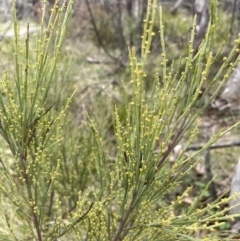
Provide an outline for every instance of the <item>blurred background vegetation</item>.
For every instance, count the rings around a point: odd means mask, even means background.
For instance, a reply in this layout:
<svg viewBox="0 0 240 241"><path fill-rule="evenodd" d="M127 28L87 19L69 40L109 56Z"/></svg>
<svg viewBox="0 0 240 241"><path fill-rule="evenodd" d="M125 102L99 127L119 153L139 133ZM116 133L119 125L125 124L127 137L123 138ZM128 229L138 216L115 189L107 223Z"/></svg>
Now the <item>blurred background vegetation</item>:
<svg viewBox="0 0 240 241"><path fill-rule="evenodd" d="M68 112L67 124L63 134L69 141L62 146L60 155L64 161L61 167L65 177L58 177L57 188L62 198L62 206L74 210L78 197L78 191L87 189L92 180L90 173L94 170L94 163L90 162L93 150L85 143L94 141L89 127L87 113L95 122L104 141L103 145L108 152L108 159L114 161L115 149L115 142L113 134L113 126L111 114L111 107L108 101L109 97L118 106L120 113L124 102L121 90L121 83L123 79L128 87L130 76L128 55L130 47L135 47L139 59L141 55L141 37L143 33L143 21L147 7L147 0L75 0L73 17L66 42L63 49L62 58L54 77L58 84L52 89L49 99L49 103L54 101L56 110L66 103L68 97L76 90L72 103ZM193 168L179 187L165 198L169 203L184 191L188 185L194 185L191 195L185 199L182 206L192 204L192 198L198 195L214 176L214 181L202 196L201 204L204 205L222 195L228 196L233 170L239 158L240 153L239 148L240 143L239 130L237 129L228 134L203 156L201 161ZM187 55L192 26L196 12L195 1L188 0L182 1L180 6L174 6L178 1L162 0L158 2L163 8L163 19L165 34L166 51L168 55L168 64L169 70L173 61L181 63L181 59ZM220 0L218 10L218 18L216 26L216 42L212 51L216 55L219 49L224 44L223 54L219 57L212 71L212 77L216 73L223 60L223 57L228 55L240 30L240 3L236 1ZM198 137L195 141L196 146L190 146L187 155L203 145L217 130L235 123L239 118L238 110L214 108L214 102L202 117L202 128ZM13 70L14 35L11 13L11 0L0 0L0 70L2 74L5 69ZM41 10L43 2L39 0L28 1L24 0L17 0L17 16L21 25L20 35L24 38L27 30L23 26L30 22L30 33L34 35L35 26L39 24L42 15ZM159 23L157 19L154 28L156 36L153 40L152 54L147 66L148 76L149 81L146 81L146 88L149 92L152 86L151 75L161 62L162 47L158 35ZM54 0L48 0L48 13L45 17L47 23ZM6 152L2 143L1 153L3 158L11 158L10 154ZM57 102L55 98L55 93L61 93ZM77 161L69 161L70 154ZM76 173L68 173L69 169L74 171ZM70 189L73 196L69 199ZM228 230L231 226L221 227ZM174 164L174 154L171 160ZM179 151L176 147L175 154ZM181 150L181 144L177 147ZM63 216L67 214L67 209Z"/></svg>

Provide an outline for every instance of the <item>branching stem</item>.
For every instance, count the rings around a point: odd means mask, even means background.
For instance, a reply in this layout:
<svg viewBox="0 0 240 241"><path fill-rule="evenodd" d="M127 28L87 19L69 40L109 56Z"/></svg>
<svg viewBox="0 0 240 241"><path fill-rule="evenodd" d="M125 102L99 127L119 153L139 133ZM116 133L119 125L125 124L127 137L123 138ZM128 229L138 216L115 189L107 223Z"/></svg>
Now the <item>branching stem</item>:
<svg viewBox="0 0 240 241"><path fill-rule="evenodd" d="M114 239L114 241L119 241L120 239L119 240L121 233L122 233L127 222L129 217L132 212L134 208L134 205L136 201L138 192L137 191L136 189L133 193L131 202L127 211L124 218L121 220L118 230Z"/></svg>

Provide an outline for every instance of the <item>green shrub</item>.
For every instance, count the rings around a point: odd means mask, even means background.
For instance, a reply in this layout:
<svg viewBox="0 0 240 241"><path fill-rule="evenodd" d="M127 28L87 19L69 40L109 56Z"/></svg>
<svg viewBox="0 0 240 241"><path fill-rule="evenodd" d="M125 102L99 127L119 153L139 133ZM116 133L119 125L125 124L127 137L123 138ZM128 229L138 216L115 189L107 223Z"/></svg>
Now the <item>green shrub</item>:
<svg viewBox="0 0 240 241"><path fill-rule="evenodd" d="M2 214L4 218L3 222L7 225L1 233L1 240L12 239L12 240L33 238L37 240L55 240L66 232L76 222L76 218L65 225L57 212L49 216L46 208L50 201L49 194L54 181L57 175L60 163L59 146L62 137L61 130L61 122L70 100L62 108L57 115L54 100L50 97L51 90L55 84L54 76L58 63L63 42L66 36L72 9L72 1L67 6L63 5L58 11L57 2L53 9L49 24L45 27L43 19L41 24L35 37L35 43L30 42L29 25L24 45L19 35L20 28L15 17L14 19L15 41L15 50L14 54L15 62L15 68L14 73L6 71L1 81L0 116L1 121L0 128L0 132L7 145L1 148L9 148L11 152L11 162L6 159L1 161L1 188L2 198L4 202L9 202L15 206L3 206ZM57 197L54 201L54 207L59 205ZM55 100L59 97L55 96ZM18 218L14 216L16 213Z"/></svg>
<svg viewBox="0 0 240 241"><path fill-rule="evenodd" d="M62 61L60 52L66 33L71 15L72 2L66 8L53 9L48 28L44 29L43 20L33 46L28 33L25 43L25 49L18 35L19 28L15 19L15 68L13 76L6 71L1 81L0 115L1 151L0 183L1 199L0 240L59 240L100 240L197 240L196 233L204 231L206 240L223 240L219 235L218 230L235 216L226 215L228 210L219 208L228 202L228 199L220 199L205 206L199 206L199 200L208 187L188 206L182 206L182 202L191 192L192 187L188 187L182 194L169 203L165 197L180 185L185 176L198 161L199 155L224 134L239 124L223 130L211 138L202 149L188 156L184 155L187 147L191 144L198 134L201 115L209 104L215 97L239 59L232 63L234 55L237 51L238 39L229 57L224 59L220 69L204 92L202 89L216 60L211 51L215 34L215 25L216 12L211 12L211 24L197 55L192 55L193 31L189 48L188 57L181 62L185 64L185 70L179 74L179 67L173 63L169 70L166 65L167 59L164 41L164 29L160 10L160 35L162 50L162 56L153 75L151 91L146 91L145 87L147 62L151 53L151 41L154 36L153 27L157 9L155 0L149 1L147 14L144 24L141 56L138 60L134 47L129 53L131 76L129 83L122 81L123 103L119 108L111 100L106 105L99 95L93 109L88 114L89 125L80 121L76 124L72 119L75 113L70 113L68 109L72 96L62 105L65 96L60 96L63 91L58 85L59 67ZM176 146L183 138L188 139L173 165L169 163L170 156ZM205 97L210 91L214 92L206 104ZM112 109L112 116L106 116L108 106ZM110 128L114 128L113 137L109 137ZM212 9L216 11L216 2L212 1Z"/></svg>

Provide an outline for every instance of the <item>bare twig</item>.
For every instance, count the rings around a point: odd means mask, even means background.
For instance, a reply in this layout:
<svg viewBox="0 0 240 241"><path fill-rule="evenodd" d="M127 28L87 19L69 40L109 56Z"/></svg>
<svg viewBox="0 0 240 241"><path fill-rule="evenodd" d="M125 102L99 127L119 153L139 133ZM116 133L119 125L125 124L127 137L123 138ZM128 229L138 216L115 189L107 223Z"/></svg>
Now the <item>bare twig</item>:
<svg viewBox="0 0 240 241"><path fill-rule="evenodd" d="M101 64L110 65L115 64L113 62L109 61L103 61L98 59L94 59L90 57L86 59L88 63L93 64Z"/></svg>
<svg viewBox="0 0 240 241"><path fill-rule="evenodd" d="M225 142L219 143L221 142L217 143L216 143L210 146L209 148L210 150L214 149L227 148L235 146L240 146L240 140L236 140L232 141ZM195 144L189 145L186 149L186 151L196 151L201 149L206 145L203 143L199 143L201 144ZM156 150L152 153L155 154L159 153L160 150Z"/></svg>
<svg viewBox="0 0 240 241"><path fill-rule="evenodd" d="M235 141L231 141L219 143L213 144L213 145L208 148L210 149L215 149L226 148L236 146L240 146L240 140L233 140ZM188 145L187 151L194 151L199 150L203 148L205 144L194 144L189 146Z"/></svg>
<svg viewBox="0 0 240 241"><path fill-rule="evenodd" d="M173 6L170 10L170 11L172 14L176 13L177 9L181 6L184 0L177 0Z"/></svg>
<svg viewBox="0 0 240 241"><path fill-rule="evenodd" d="M119 62L119 59L110 54L108 50L104 44L101 37L98 29L96 23L92 10L92 8L91 8L89 0L85 0L87 7L90 17L91 23L93 27L95 33L99 44L103 49L108 56L113 60L116 62Z"/></svg>

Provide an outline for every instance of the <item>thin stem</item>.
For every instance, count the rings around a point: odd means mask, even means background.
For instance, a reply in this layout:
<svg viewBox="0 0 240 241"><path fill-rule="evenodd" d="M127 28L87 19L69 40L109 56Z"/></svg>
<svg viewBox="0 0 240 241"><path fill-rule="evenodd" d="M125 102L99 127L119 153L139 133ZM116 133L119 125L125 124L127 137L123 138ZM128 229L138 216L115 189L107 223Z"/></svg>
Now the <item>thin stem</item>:
<svg viewBox="0 0 240 241"><path fill-rule="evenodd" d="M181 139L184 129L185 121L183 121L182 124L174 137L171 143L169 144L167 149L163 155L157 166L157 169L160 169L162 165L163 165L167 158L173 150L177 144L180 139Z"/></svg>
<svg viewBox="0 0 240 241"><path fill-rule="evenodd" d="M133 193L131 202L124 218L122 219L120 223L119 228L114 239L114 241L118 241L120 240L120 236L125 226L127 221L128 221L128 219L134 208L134 206L137 196L138 193L136 189Z"/></svg>
<svg viewBox="0 0 240 241"><path fill-rule="evenodd" d="M34 226L36 230L38 238L38 241L42 241L41 231L39 225L39 221L37 216L36 214L36 210L35 212L34 207L31 203L30 206L31 204L31 209L33 217L33 220ZM27 173L24 170L24 177L28 193L29 202L30 200L32 203L33 198L32 197L31 187L29 185L29 181Z"/></svg>
<svg viewBox="0 0 240 241"><path fill-rule="evenodd" d="M21 168L23 177L25 182L26 188L27 188L28 198L30 202L31 209L33 217L33 220L32 220L37 233L38 241L42 241L42 237L40 228L39 223L38 216L37 218L36 211L34 209L33 203L33 199L32 195L31 188L28 175L26 171L25 162L26 164L27 158L27 151L25 150L22 151L25 153L21 154L21 162L22 164L20 168ZM34 203L35 205L35 202Z"/></svg>
<svg viewBox="0 0 240 241"><path fill-rule="evenodd" d="M120 60L111 55L104 44L103 45L102 39L100 35L99 31L97 27L95 19L90 5L89 0L85 0L88 10L90 17L91 23L93 27L95 33L99 44L103 49L108 56L112 59L117 62Z"/></svg>
<svg viewBox="0 0 240 241"><path fill-rule="evenodd" d="M38 239L40 241L42 241L41 231L39 226L39 222L36 214L34 211L34 209L32 206L33 220L34 218L33 222L34 220L34 225L37 233Z"/></svg>

